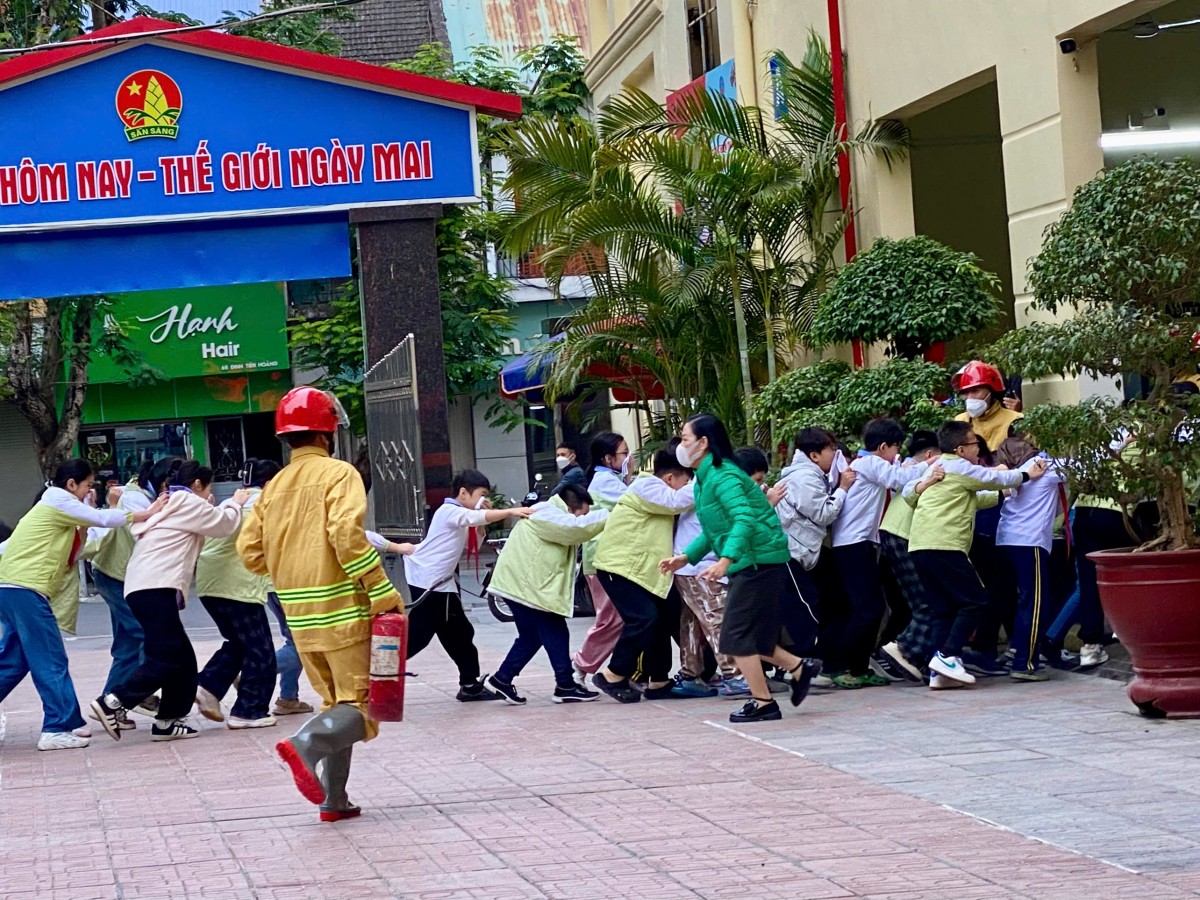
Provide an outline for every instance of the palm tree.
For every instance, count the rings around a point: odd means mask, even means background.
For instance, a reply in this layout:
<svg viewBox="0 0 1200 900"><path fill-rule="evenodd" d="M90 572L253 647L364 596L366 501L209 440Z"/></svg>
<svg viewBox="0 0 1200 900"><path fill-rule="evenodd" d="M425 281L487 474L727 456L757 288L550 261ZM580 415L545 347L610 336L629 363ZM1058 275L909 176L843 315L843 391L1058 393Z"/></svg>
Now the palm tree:
<svg viewBox="0 0 1200 900"><path fill-rule="evenodd" d="M676 409L690 409L704 403L750 431L748 417L756 369L765 361L765 381L775 378L780 341L791 347L805 338L816 298L832 269L836 248L846 226L846 211L829 212L837 192L837 155L850 151L903 153L904 131L892 123L869 123L852 138L837 133L834 122L829 53L821 39L813 33L800 66L776 52L777 85L788 114L777 122L766 122L760 110L708 92L693 93L668 109L643 92L630 88L608 101L595 122L531 122L514 130L506 152L511 162L508 185L518 202L508 226L507 244L513 251L537 253L553 286L581 259L597 293L583 323L592 329L589 339L569 338L571 375L562 384L576 384L586 370L583 354L623 352L632 361L635 343L612 331L606 343L604 322L674 323L678 334L656 336L647 370L668 368L660 358L677 352L695 363L671 372L689 374L664 383ZM738 391L730 390L730 371L738 372ZM636 349L646 353L646 334Z"/></svg>

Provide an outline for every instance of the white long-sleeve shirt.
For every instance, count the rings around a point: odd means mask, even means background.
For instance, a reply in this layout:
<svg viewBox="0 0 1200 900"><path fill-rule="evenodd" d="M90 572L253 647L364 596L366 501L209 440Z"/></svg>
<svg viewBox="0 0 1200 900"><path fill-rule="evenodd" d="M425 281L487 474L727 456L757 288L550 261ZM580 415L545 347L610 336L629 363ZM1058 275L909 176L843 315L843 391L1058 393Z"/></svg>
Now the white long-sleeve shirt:
<svg viewBox="0 0 1200 900"><path fill-rule="evenodd" d="M1050 460L1050 465L1040 479L1030 481L1012 489L1012 493L1003 505L996 537L996 546L1037 546L1050 553L1052 549L1054 523L1059 513L1064 511L1059 489L1064 480L1062 472L1054 462ZM1040 453L1024 463L1017 471L1027 472L1039 458L1049 460L1048 454Z"/></svg>
<svg viewBox="0 0 1200 900"><path fill-rule="evenodd" d="M444 593L459 593L454 574L466 548L471 528L486 525L486 510L469 510L453 499L448 499L433 514L426 537L417 544L413 553L404 557L405 577L415 596L423 590Z"/></svg>
<svg viewBox="0 0 1200 900"><path fill-rule="evenodd" d="M866 541L879 543L879 526L889 490L900 491L911 481L918 480L924 472L916 466L907 467L890 463L878 456L865 453L852 461L849 467L857 473L857 479L848 491L841 513L833 524L831 534L833 547L845 546Z"/></svg>

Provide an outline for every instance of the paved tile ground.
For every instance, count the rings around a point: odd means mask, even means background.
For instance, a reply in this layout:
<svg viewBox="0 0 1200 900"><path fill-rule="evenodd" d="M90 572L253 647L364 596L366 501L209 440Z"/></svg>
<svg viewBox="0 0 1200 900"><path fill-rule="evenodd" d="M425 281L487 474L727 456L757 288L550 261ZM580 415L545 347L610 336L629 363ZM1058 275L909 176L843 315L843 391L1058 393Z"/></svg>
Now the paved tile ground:
<svg viewBox="0 0 1200 900"><path fill-rule="evenodd" d="M528 707L454 703L454 670L436 645L414 661L406 720L356 752L350 793L367 809L359 820L322 826L275 759L272 746L300 722L258 732L233 734L208 721L196 741L151 745L146 724L117 743L100 734L88 750L38 754L32 747L41 719L35 692L24 684L0 708L0 893L6 898L466 898L937 898L1185 897L1200 892L1200 756L1194 722L1150 722L1131 715L1119 683L1076 676L1041 685L988 684L970 693L895 687L814 696L780 723L731 728L726 721L732 704L716 700L558 707L548 701L553 684L542 656L520 682ZM84 698L96 692L108 664L106 640L85 637L69 644L76 685ZM513 631L475 614L485 668L500 660ZM200 658L215 649L211 633L193 618Z"/></svg>

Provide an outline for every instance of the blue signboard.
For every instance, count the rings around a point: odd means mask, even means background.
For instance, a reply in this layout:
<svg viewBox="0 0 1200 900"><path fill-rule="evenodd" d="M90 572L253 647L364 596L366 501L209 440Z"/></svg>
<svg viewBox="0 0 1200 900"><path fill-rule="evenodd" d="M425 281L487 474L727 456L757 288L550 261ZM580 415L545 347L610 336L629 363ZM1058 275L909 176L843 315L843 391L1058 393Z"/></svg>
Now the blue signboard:
<svg viewBox="0 0 1200 900"><path fill-rule="evenodd" d="M140 44L0 91L0 234L66 226L188 220L434 201L465 202L479 195L473 110L149 44Z"/></svg>

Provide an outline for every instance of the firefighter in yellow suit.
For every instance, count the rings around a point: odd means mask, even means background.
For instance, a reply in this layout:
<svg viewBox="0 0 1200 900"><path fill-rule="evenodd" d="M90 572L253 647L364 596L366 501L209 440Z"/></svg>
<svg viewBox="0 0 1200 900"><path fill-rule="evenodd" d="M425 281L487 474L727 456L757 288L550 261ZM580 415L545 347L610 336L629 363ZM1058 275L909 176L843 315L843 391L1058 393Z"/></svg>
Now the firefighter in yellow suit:
<svg viewBox="0 0 1200 900"><path fill-rule="evenodd" d="M271 576L308 679L323 699L322 709L293 736L277 744L277 752L290 768L301 795L320 806L321 821L334 821L359 815L361 810L349 801L346 790L353 744L376 737L379 724L367 716L372 616L403 608L403 601L384 571L380 557L365 537L366 493L359 473L353 466L330 456L338 424L347 424L335 398L310 386L290 390L276 410L276 434L291 447L291 462L267 485L242 527L236 546L247 570Z"/></svg>

